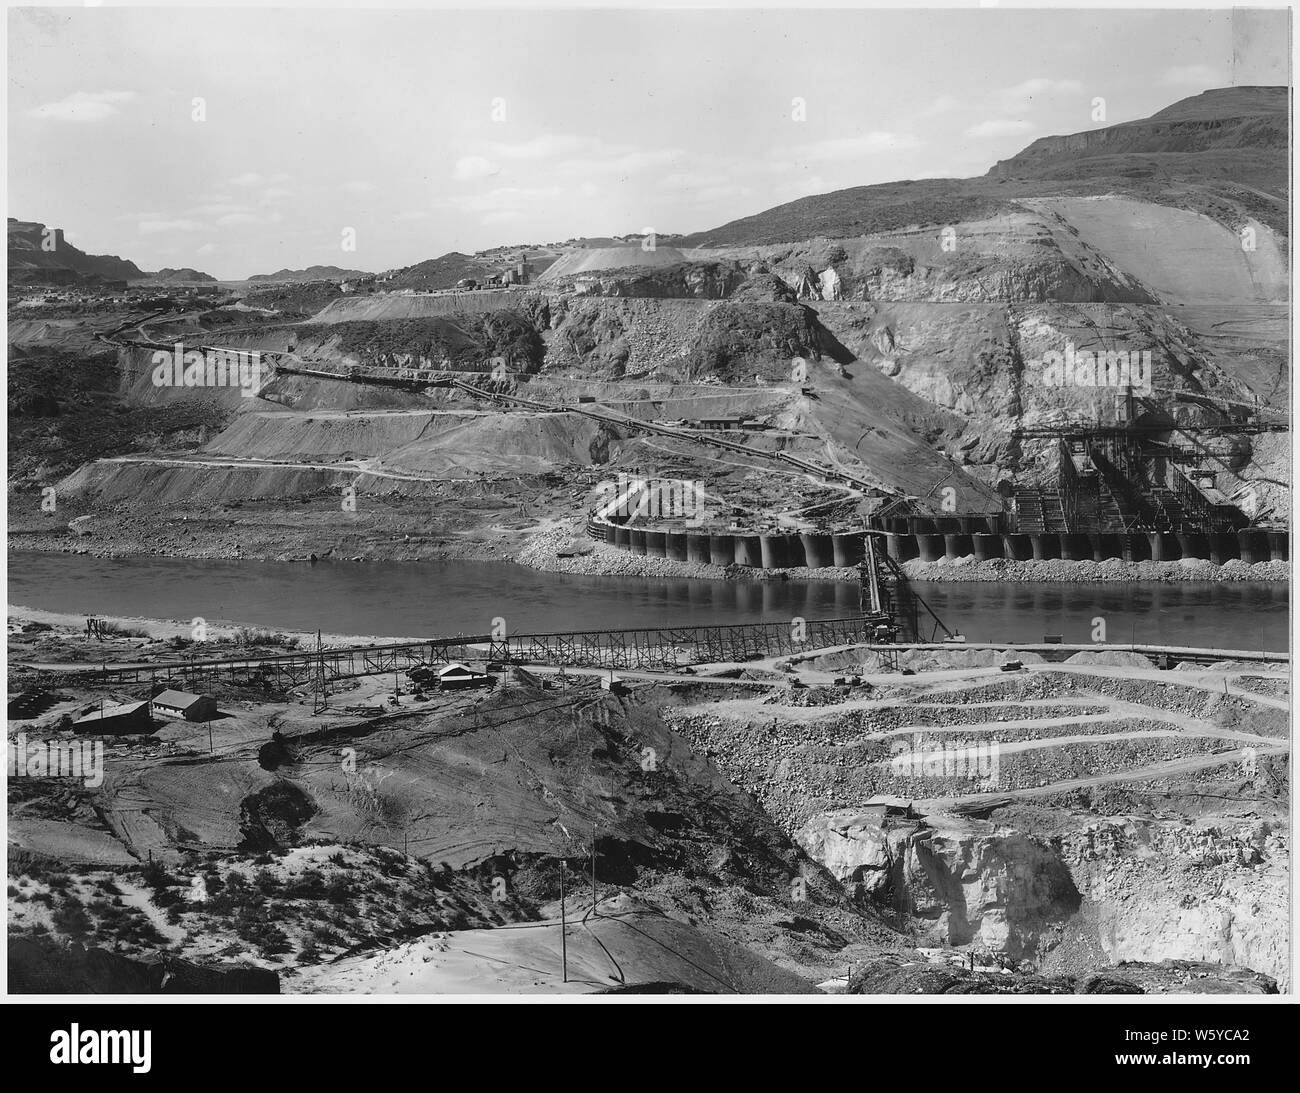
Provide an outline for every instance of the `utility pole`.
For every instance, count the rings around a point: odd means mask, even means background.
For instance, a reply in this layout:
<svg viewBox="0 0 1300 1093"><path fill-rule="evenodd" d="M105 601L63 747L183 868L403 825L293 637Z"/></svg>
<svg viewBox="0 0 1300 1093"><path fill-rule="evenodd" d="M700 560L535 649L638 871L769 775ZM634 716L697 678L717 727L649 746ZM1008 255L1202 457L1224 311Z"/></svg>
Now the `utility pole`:
<svg viewBox="0 0 1300 1093"><path fill-rule="evenodd" d="M313 681L313 714L318 715L324 712L327 707L325 689L325 676L323 650L320 630L318 630L316 646L316 662Z"/></svg>
<svg viewBox="0 0 1300 1093"><path fill-rule="evenodd" d="M206 724L209 737L209 744L210 756L213 752L213 740L210 720Z"/></svg>
<svg viewBox="0 0 1300 1093"><path fill-rule="evenodd" d="M561 933L562 951L562 981L567 984L567 918L565 904L565 883L566 863L562 857L560 863L560 894L562 929Z"/></svg>
<svg viewBox="0 0 1300 1093"><path fill-rule="evenodd" d="M597 904L596 875L596 826L593 820L592 827L591 872L592 911L594 917Z"/></svg>

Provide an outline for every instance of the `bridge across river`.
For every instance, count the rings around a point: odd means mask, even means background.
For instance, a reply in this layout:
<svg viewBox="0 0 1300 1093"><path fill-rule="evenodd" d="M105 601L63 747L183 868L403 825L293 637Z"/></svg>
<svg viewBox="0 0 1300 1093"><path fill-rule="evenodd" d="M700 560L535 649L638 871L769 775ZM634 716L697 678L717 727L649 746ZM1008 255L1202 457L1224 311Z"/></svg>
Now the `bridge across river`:
<svg viewBox="0 0 1300 1093"><path fill-rule="evenodd" d="M468 635L377 645L326 648L260 656L104 665L12 665L12 673L83 678L91 684L168 683L196 690L226 682L249 683L286 690L344 679L436 666L457 661L485 661L489 663L673 672L693 664L742 662L777 656L795 656L833 647L863 644L894 661L904 650L986 650L1034 652L1048 660L1064 660L1078 651L1127 651L1152 657L1157 665L1170 667L1179 662L1210 664L1225 660L1289 663L1288 653L1133 644L917 643L878 644L877 626L890 622L887 616L866 614L851 618L706 626L545 633L503 636Z"/></svg>
<svg viewBox="0 0 1300 1093"><path fill-rule="evenodd" d="M167 682L195 689L226 681L252 683L287 689L354 677L404 671L459 661L487 661L494 664L530 664L628 670L675 670L694 663L738 662L873 641L877 625L889 623L886 615L864 615L852 618L705 626L609 630L511 635L465 635L391 644L327 648L261 656L93 666L44 667L42 671L81 676L100 683Z"/></svg>

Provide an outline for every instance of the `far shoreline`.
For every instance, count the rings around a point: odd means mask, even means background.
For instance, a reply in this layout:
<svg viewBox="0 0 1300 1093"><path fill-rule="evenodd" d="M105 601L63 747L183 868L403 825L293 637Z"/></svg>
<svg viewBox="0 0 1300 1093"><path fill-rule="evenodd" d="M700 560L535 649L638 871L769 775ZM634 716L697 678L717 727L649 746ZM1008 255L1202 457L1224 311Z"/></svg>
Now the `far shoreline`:
<svg viewBox="0 0 1300 1093"><path fill-rule="evenodd" d="M858 581L856 567L791 568L766 570L734 565L729 567L641 555L594 542L554 527L529 534L462 540L441 549L403 549L402 543L356 555L329 550L319 554L294 550L278 552L191 548L148 549L144 544L99 544L83 540L74 547L42 537L34 542L21 542L25 536L9 536L7 554L80 555L121 561L157 559L292 564L371 564L469 561L514 564L540 572L578 576L764 583L768 581ZM970 557L932 562L908 561L901 566L910 580L917 583L1058 583L1062 584L1208 582L1290 583L1290 561L1272 561L1249 564L1236 559L1220 564L1200 559L1159 562L1096 561L977 559Z"/></svg>

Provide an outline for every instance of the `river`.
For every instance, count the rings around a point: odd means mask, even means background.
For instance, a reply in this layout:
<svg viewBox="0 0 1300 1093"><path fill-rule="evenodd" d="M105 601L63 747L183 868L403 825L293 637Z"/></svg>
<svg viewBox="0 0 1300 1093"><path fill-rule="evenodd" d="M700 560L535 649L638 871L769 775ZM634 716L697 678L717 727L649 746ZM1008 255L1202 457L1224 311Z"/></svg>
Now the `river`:
<svg viewBox="0 0 1300 1093"><path fill-rule="evenodd" d="M77 554L9 553L8 602L14 605L82 615L116 615L234 623L276 628L377 636L414 637L489 632L494 618L503 618L510 633L713 624L849 616L857 610L857 584L825 581L712 581L575 576L540 572L511 564L463 561L404 563L276 563L147 558L104 559ZM1131 583L918 583L914 587L946 623L972 641L1039 641L1058 634L1066 643L1093 641L1094 619L1104 619L1107 641L1285 651L1289 646L1289 586L1281 583L1225 582ZM923 636L930 636L922 611Z"/></svg>

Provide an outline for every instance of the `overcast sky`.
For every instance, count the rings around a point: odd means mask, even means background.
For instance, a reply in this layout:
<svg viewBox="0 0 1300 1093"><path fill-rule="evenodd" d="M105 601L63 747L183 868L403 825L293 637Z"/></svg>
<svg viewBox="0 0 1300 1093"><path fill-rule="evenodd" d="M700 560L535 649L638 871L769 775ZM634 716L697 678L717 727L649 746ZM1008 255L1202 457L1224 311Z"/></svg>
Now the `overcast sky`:
<svg viewBox="0 0 1300 1093"><path fill-rule="evenodd" d="M813 193L897 179L980 174L1037 138L1144 117L1183 97L1220 85L1287 82L1285 22L1259 23L1235 40L1229 12L1168 11L502 12L71 8L9 10L9 215L60 226L82 250L126 256L145 269L192 266L226 279L319 263L381 271L456 250L640 231L698 231ZM1094 98L1105 98L1106 122L1093 121ZM356 252L341 249L346 228L355 229Z"/></svg>

